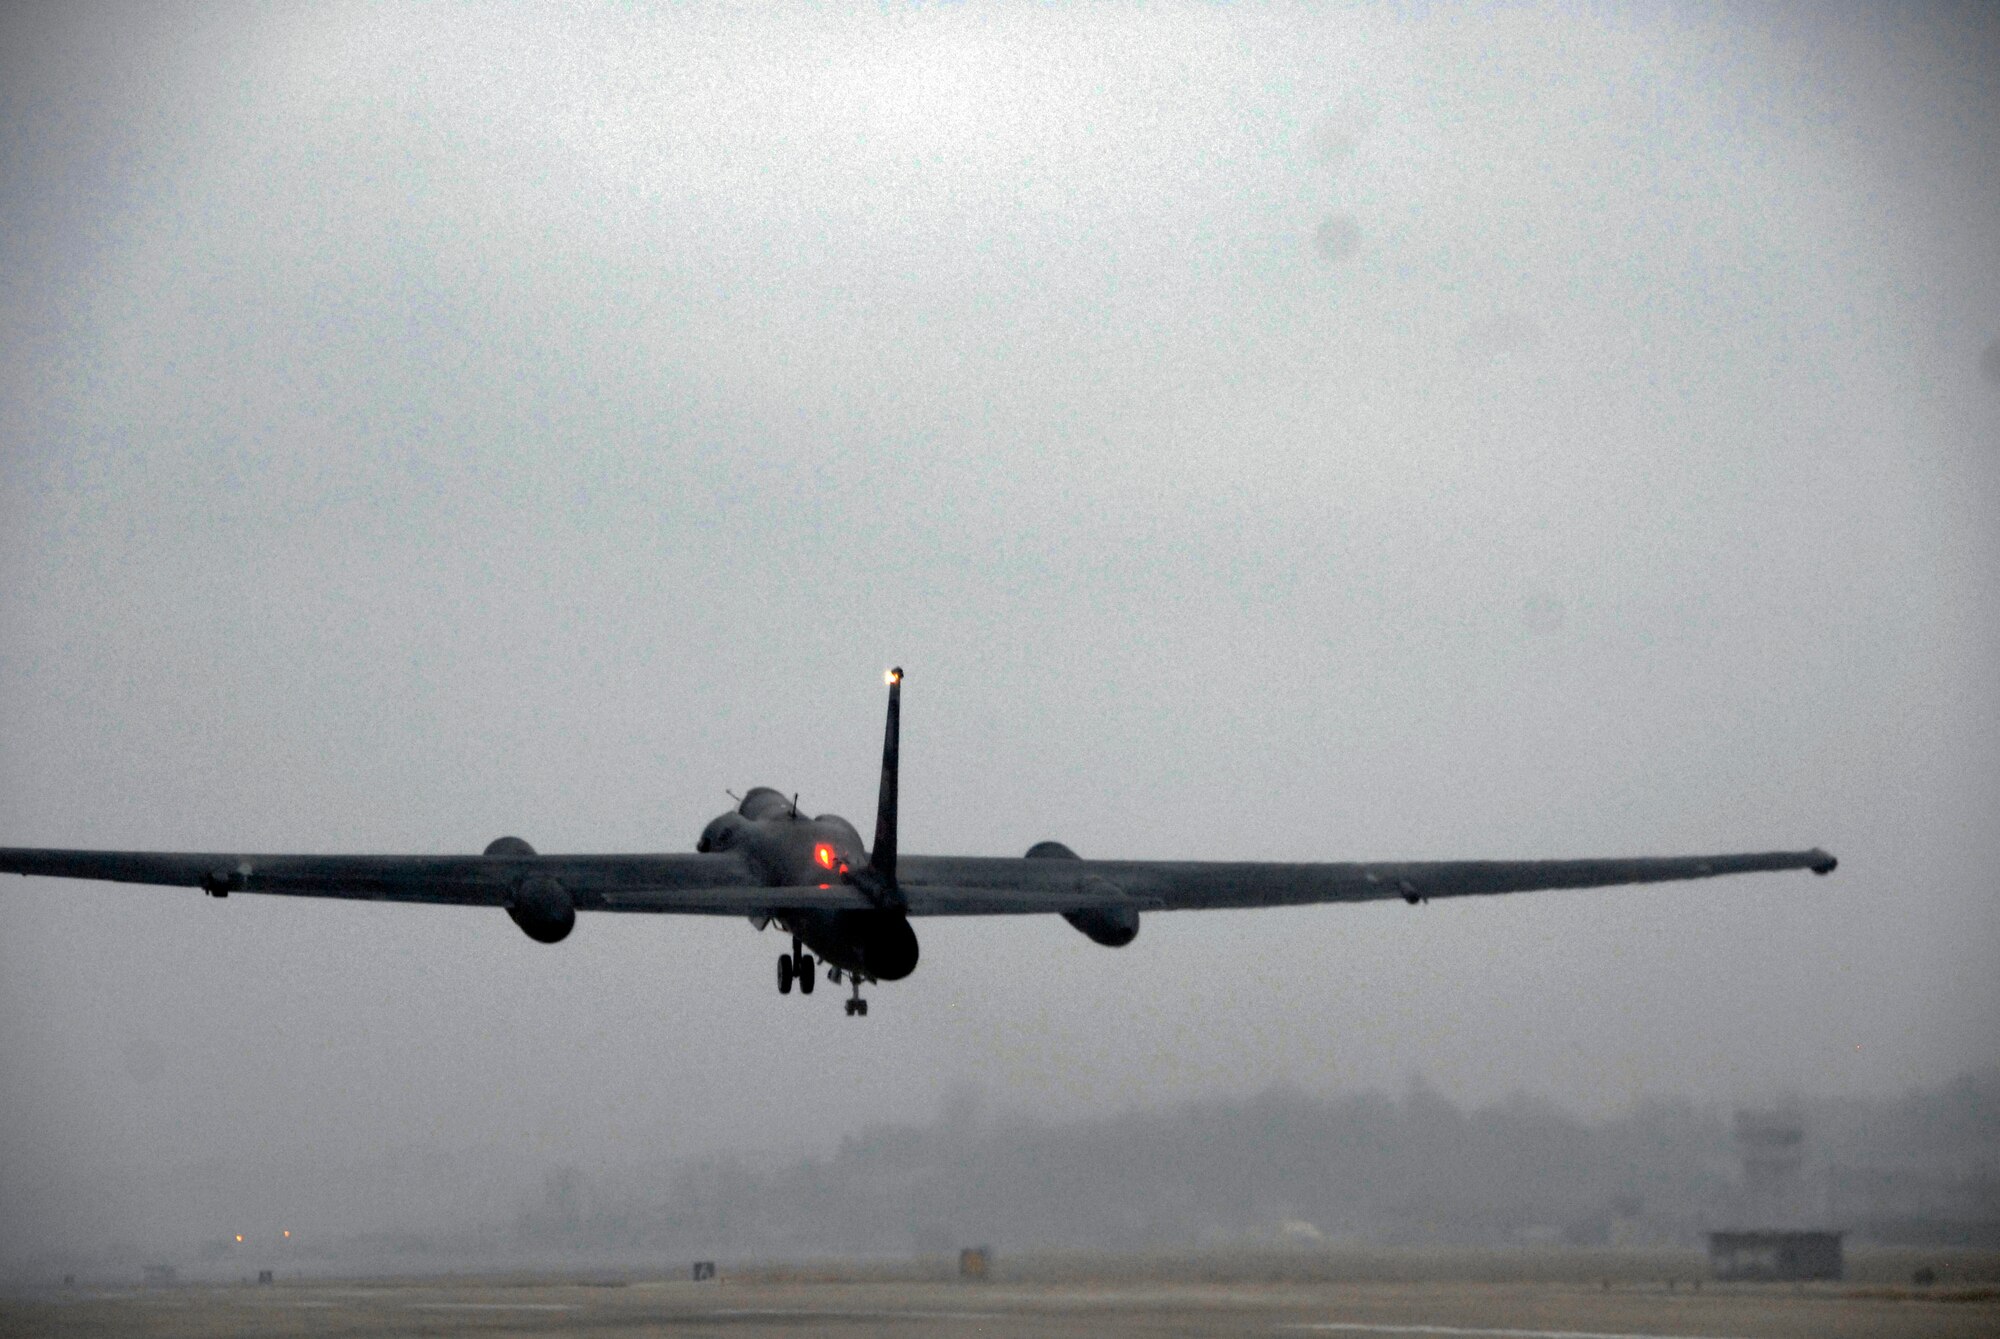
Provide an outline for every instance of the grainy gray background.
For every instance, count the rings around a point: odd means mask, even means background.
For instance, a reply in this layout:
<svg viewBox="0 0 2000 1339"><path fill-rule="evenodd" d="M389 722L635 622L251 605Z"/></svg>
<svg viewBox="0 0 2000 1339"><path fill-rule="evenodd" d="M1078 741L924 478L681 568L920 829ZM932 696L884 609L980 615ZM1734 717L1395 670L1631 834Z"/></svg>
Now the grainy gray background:
<svg viewBox="0 0 2000 1339"><path fill-rule="evenodd" d="M1723 1102L1932 1084L1998 1055L2000 542L2000 24L1981 6L1538 12L893 11L833 19L611 7L12 6L0 20L0 832L7 845L457 852L515 832L547 850L686 849L731 788L767 782L869 823L885 663L906 665L904 849L1009 854L1054 837L1089 855L1309 859L1619 854L1828 845L1840 873L1454 904L1154 917L1131 949L1103 951L1057 920L924 924L924 965L862 1021L771 989L772 940L731 921L590 917L553 950L498 915L7 880L0 895L0 1259L108 1239L177 1241L238 1210L357 1228L497 1214L554 1162L601 1170L716 1148L796 1150L977 1086L996 1104L1063 1117L1287 1083L1326 1093L1425 1079L1464 1102L1523 1092L1600 1114L1657 1091ZM268 1202L218 1210L187 1193L219 1167L269 1169Z"/></svg>

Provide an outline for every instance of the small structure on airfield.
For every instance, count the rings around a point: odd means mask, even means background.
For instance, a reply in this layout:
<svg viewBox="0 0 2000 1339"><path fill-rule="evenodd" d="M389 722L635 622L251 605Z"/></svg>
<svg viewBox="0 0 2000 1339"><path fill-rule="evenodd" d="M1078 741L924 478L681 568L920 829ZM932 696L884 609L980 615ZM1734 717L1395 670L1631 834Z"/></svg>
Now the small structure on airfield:
<svg viewBox="0 0 2000 1339"><path fill-rule="evenodd" d="M1844 1276L1843 1232L1806 1230L1713 1231L1707 1234L1712 1277L1722 1281L1776 1281L1841 1280Z"/></svg>
<svg viewBox="0 0 2000 1339"><path fill-rule="evenodd" d="M1706 1233L1712 1277L1725 1281L1781 1281L1838 1280L1844 1277L1843 1231L1809 1225L1815 1216L1804 1186L1805 1128L1801 1117L1783 1110L1737 1110L1734 1120L1734 1136L1742 1168L1741 1189L1734 1206L1735 1221L1745 1225Z"/></svg>

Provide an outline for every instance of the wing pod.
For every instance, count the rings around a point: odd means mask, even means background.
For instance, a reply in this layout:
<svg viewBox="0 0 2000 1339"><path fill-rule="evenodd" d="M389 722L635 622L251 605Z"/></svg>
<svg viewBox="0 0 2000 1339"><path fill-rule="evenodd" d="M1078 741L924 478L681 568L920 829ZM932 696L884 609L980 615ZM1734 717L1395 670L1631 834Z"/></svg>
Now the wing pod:
<svg viewBox="0 0 2000 1339"><path fill-rule="evenodd" d="M521 881L507 907L509 916L531 938L542 943L556 943L567 937L576 925L576 909L570 894L558 881L545 876L531 875Z"/></svg>
<svg viewBox="0 0 2000 1339"><path fill-rule="evenodd" d="M1122 947L1132 943L1139 931L1139 909L1123 891L1100 877L1088 876L1078 886L1077 892L1102 898L1104 904L1085 907L1061 913L1066 921L1097 944L1108 947ZM1060 842L1042 841L1030 848L1024 858L1032 860L1080 860L1075 852Z"/></svg>
<svg viewBox="0 0 2000 1339"><path fill-rule="evenodd" d="M1140 914L1137 909L1126 907L1101 907L1063 913L1063 919L1097 944L1108 947L1124 947L1135 939L1140 929Z"/></svg>
<svg viewBox="0 0 2000 1339"><path fill-rule="evenodd" d="M567 937L574 928L576 917L575 901L559 881L544 874L530 873L520 879L506 905L509 916L530 938L542 943L556 943ZM489 843L483 854L489 858L531 861L538 857L530 843L518 837L506 836Z"/></svg>

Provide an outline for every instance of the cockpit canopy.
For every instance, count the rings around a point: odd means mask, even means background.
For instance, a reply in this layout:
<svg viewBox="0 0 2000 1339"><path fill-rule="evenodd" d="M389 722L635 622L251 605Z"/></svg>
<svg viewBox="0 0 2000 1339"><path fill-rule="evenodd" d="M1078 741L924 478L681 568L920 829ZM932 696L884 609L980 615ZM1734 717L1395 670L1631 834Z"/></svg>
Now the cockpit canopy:
<svg viewBox="0 0 2000 1339"><path fill-rule="evenodd" d="M736 812L746 818L760 820L791 816L795 813L795 800L772 788L759 786L749 790L740 801Z"/></svg>

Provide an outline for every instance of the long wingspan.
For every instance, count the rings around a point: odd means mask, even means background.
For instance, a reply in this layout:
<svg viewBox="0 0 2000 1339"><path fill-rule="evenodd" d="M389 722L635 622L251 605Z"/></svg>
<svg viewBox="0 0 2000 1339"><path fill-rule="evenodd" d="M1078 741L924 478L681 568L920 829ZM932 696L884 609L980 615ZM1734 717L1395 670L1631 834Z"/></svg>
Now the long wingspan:
<svg viewBox="0 0 2000 1339"><path fill-rule="evenodd" d="M1246 908L1399 898L1406 900L1695 879L1744 872L1808 869L1824 875L1837 864L1828 852L1812 851L1587 860L1339 863L1133 861L904 855L897 872L911 915L1055 914L1093 909L1156 910ZM769 915L787 910L865 909L869 901L854 887L768 887L735 854L545 855L253 855L0 848L0 873L194 887L219 895L235 892L504 907L529 875L559 882L580 909L677 914Z"/></svg>
<svg viewBox="0 0 2000 1339"><path fill-rule="evenodd" d="M1838 863L1832 855L1817 848L1805 851L1585 860L1314 863L1125 861L1070 859L902 856L899 875L913 914L991 914L1004 911L1067 911L1093 907L1164 910L1246 908L1399 898L1413 903L1431 898L1697 879L1735 873L1805 869L1825 875Z"/></svg>
<svg viewBox="0 0 2000 1339"><path fill-rule="evenodd" d="M546 855L254 855L0 848L0 873L202 888L215 895L239 892L458 905L506 906L523 879L531 876L558 881L579 908L691 914L769 915L782 910L855 908L868 905L855 889L767 887L733 854Z"/></svg>

